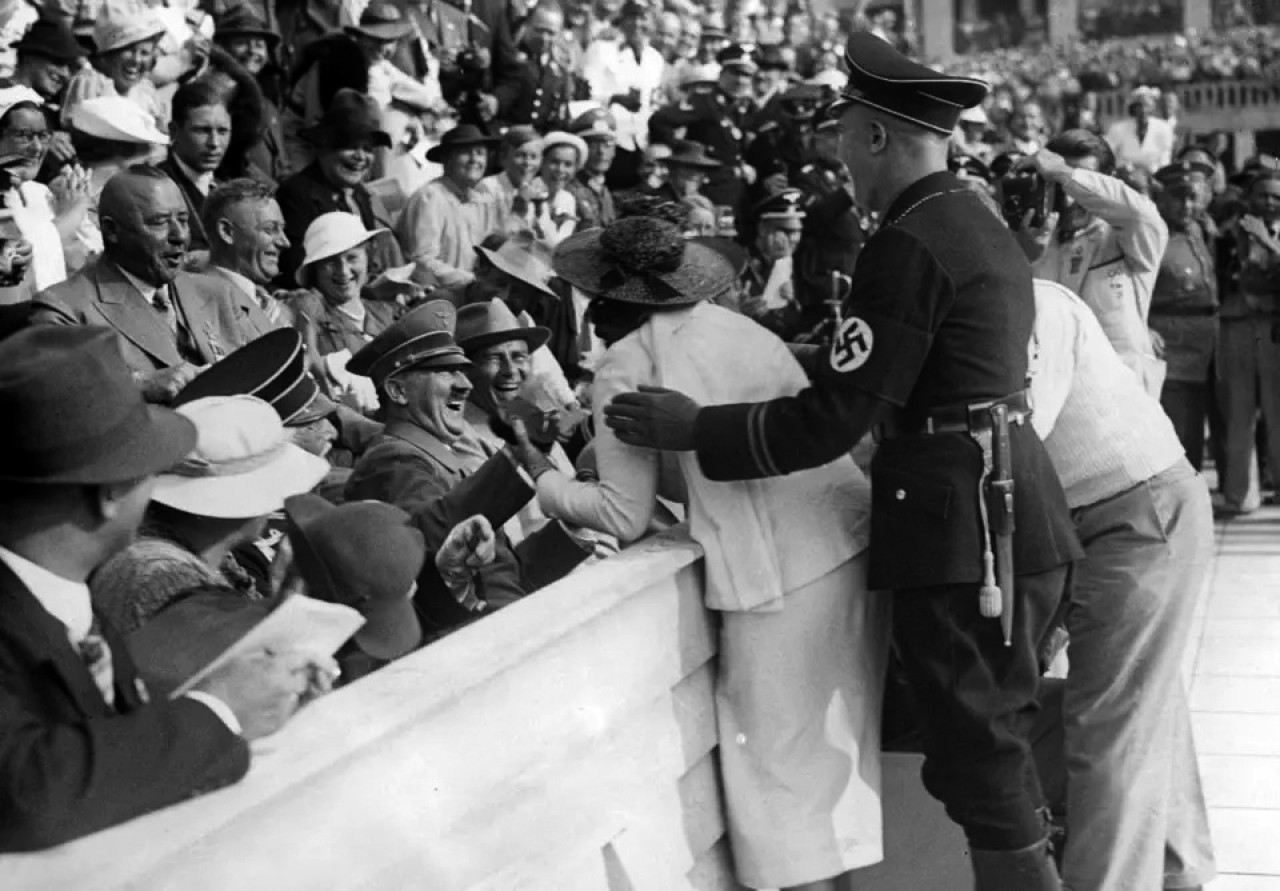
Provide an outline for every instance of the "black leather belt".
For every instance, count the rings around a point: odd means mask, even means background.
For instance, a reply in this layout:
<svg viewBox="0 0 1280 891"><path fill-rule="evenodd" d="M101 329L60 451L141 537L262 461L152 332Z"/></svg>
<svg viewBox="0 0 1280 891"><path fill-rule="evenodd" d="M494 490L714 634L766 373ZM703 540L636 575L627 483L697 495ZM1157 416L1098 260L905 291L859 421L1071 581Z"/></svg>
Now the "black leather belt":
<svg viewBox="0 0 1280 891"><path fill-rule="evenodd" d="M876 441L880 442L905 436L947 433L978 433L990 431L992 427L990 409L993 405L1002 404L1008 408L1010 424L1024 424L1030 417L1032 412L1027 391L1021 391L1003 398L986 402L933 408L923 412L901 412L877 426L874 432Z"/></svg>

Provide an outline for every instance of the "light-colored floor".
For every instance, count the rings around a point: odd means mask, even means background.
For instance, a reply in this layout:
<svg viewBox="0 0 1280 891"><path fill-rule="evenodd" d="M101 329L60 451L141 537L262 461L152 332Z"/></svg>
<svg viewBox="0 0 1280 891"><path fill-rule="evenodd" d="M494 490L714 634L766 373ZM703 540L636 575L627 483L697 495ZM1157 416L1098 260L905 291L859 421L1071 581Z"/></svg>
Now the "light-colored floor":
<svg viewBox="0 0 1280 891"><path fill-rule="evenodd" d="M1280 891L1280 507L1266 507L1248 516L1217 524L1217 556L1197 612L1197 622L1184 667L1190 681L1192 717L1220 876L1208 886L1213 891Z"/></svg>

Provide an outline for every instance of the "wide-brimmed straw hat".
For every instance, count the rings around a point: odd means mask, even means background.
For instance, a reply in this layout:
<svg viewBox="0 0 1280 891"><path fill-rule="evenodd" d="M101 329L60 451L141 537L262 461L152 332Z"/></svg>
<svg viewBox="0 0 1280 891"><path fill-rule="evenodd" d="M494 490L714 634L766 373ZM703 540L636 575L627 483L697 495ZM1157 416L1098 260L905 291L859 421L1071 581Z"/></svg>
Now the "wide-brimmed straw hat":
<svg viewBox="0 0 1280 891"><path fill-rule="evenodd" d="M445 161L449 153L458 148L479 145L494 145L499 141L499 137L493 137L486 134L473 124L463 124L448 131L441 137L441 141L426 152L427 160L440 163Z"/></svg>
<svg viewBox="0 0 1280 891"><path fill-rule="evenodd" d="M162 37L167 30L163 22L144 5L126 2L109 3L103 5L99 11L94 25L93 40L96 53L101 55L120 50L133 45Z"/></svg>
<svg viewBox="0 0 1280 891"><path fill-rule="evenodd" d="M156 477L152 501L189 514L218 519L245 519L266 516L282 509L286 498L312 490L330 470L328 462L292 444L276 410L266 402L250 395L203 398L181 406L177 411L195 424L198 436L195 449L169 471Z"/></svg>
<svg viewBox="0 0 1280 891"><path fill-rule="evenodd" d="M303 236L304 258L295 275L296 282L303 287L311 287L312 280L310 268L313 264L338 255L368 242L381 233L389 231L383 228L367 230L359 216L341 211L332 211L316 217L307 228Z"/></svg>
<svg viewBox="0 0 1280 891"><path fill-rule="evenodd" d="M268 333L245 345L203 371L182 389L174 401L175 407L203 398L214 396L250 395L270 403L286 426L300 427L337 413L337 405L322 392L307 369L303 336L293 328L283 328Z"/></svg>
<svg viewBox="0 0 1280 891"><path fill-rule="evenodd" d="M6 433L0 437L0 479L28 483L93 485L140 479L170 468L196 446L196 432L191 422L170 409L148 406L122 357L116 335L107 328L88 326L35 326L0 341L0 422Z"/></svg>
<svg viewBox="0 0 1280 891"><path fill-rule="evenodd" d="M558 275L591 296L631 303L660 306L684 306L715 298L725 292L735 281L735 272L721 254L702 244L685 241L679 228L667 222L647 217L633 217L620 220L602 229L593 229L572 235L558 246L553 257L553 266Z"/></svg>
<svg viewBox="0 0 1280 891"><path fill-rule="evenodd" d="M73 107L70 114L70 129L101 139L134 144L165 146L169 144L169 136L158 128L153 117L135 101L122 96L114 95L96 97L84 100Z"/></svg>
<svg viewBox="0 0 1280 891"><path fill-rule="evenodd" d="M391 148L392 139L384 128L381 110L377 102L367 95L349 88L342 88L335 93L323 115L316 124L298 131L303 138L320 148L344 148L365 141L377 146Z"/></svg>
<svg viewBox="0 0 1280 891"><path fill-rule="evenodd" d="M410 36L413 32L413 26L401 9L389 0L372 0L362 13L358 24L345 26L347 32L368 37L381 42L395 42Z"/></svg>
<svg viewBox="0 0 1280 891"><path fill-rule="evenodd" d="M536 248L523 245L512 239L508 239L496 250L480 245L474 249L500 271L552 297L558 297L548 284L553 275L553 271L547 263L534 252L539 249L546 252L540 245Z"/></svg>
<svg viewBox="0 0 1280 891"><path fill-rule="evenodd" d="M296 566L307 587L308 595L317 599L347 605L359 611L366 621L353 638L362 651L378 659L395 659L418 647L422 634L410 596L428 552L421 532L414 526L411 516L394 505L375 501L359 501L336 506L311 493L291 497L285 504L286 527Z"/></svg>
<svg viewBox="0 0 1280 891"><path fill-rule="evenodd" d="M524 341L531 352L548 342L551 330L542 326L524 327L503 300L495 299L490 301L467 305L458 310L457 318L456 341L468 355L496 344L517 340Z"/></svg>

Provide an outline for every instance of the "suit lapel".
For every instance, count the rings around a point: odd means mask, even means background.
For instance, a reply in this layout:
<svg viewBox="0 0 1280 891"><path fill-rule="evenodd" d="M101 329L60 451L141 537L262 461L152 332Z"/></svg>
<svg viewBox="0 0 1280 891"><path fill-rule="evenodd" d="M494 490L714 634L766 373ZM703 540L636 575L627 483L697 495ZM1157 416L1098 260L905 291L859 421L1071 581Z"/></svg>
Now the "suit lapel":
<svg viewBox="0 0 1280 891"><path fill-rule="evenodd" d="M33 663L42 663L60 679L82 713L89 716L107 716L110 711L90 672L70 644L65 626L51 615L8 567L0 561L0 616L4 626L0 633L10 638L16 646L27 651ZM114 660L118 645L123 652L123 644L110 640Z"/></svg>
<svg viewBox="0 0 1280 891"><path fill-rule="evenodd" d="M154 308L149 305L134 287L110 261L100 257L89 275L97 290L99 309L104 317L118 332L164 367L179 365L182 361L172 331Z"/></svg>
<svg viewBox="0 0 1280 891"><path fill-rule="evenodd" d="M180 274L169 285L175 303L180 309L187 324L189 332L203 359L207 362L216 362L225 357L237 347L235 343L225 343L221 337L217 317L217 308L191 277Z"/></svg>

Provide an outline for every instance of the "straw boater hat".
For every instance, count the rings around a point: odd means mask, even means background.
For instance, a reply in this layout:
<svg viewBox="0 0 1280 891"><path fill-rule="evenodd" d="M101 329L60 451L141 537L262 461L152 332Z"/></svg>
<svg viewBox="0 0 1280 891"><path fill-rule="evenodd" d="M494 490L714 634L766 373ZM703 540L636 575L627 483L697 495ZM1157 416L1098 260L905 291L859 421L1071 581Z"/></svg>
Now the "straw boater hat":
<svg viewBox="0 0 1280 891"><path fill-rule="evenodd" d="M107 2L99 10L94 24L93 41L97 55L105 55L150 40L157 40L166 34L166 26L143 5L127 2Z"/></svg>
<svg viewBox="0 0 1280 891"><path fill-rule="evenodd" d="M414 585L428 554L424 540L409 514L390 504L374 501L363 501L334 506L318 495L307 493L289 498L285 505L287 535L293 548L294 561L311 597L353 607L366 619L353 638L364 653L379 659L393 659L404 655L421 644L421 629L411 601Z"/></svg>
<svg viewBox="0 0 1280 891"><path fill-rule="evenodd" d="M176 407L210 396L252 395L268 403L275 409L285 427L301 427L337 413L337 405L322 393L307 369L303 336L291 327L270 332L238 349L202 372L183 388L173 402Z"/></svg>
<svg viewBox="0 0 1280 891"><path fill-rule="evenodd" d="M282 509L286 498L313 489L329 472L329 463L291 443L275 408L254 396L207 397L183 405L177 411L195 424L198 436L195 449L169 471L156 478L152 501L196 516L226 519L246 519L268 515Z"/></svg>
<svg viewBox="0 0 1280 891"><path fill-rule="evenodd" d="M389 231L383 228L367 230L359 217L343 211L332 211L316 217L307 228L303 236L304 258L295 275L296 282L304 288L312 286L310 268L316 263L343 253L368 242L381 233Z"/></svg>
<svg viewBox="0 0 1280 891"><path fill-rule="evenodd" d="M578 159L577 163L579 168L585 163L588 152L588 148L586 142L578 136L564 131L552 131L542 138L542 147L544 156L554 148L562 146L569 146L577 152Z"/></svg>
<svg viewBox="0 0 1280 891"><path fill-rule="evenodd" d="M0 421L6 432L0 439L0 479L31 484L106 484L144 478L173 466L196 445L196 431L191 421L170 409L147 405L122 356L114 333L104 328L89 326L34 326L0 342Z"/></svg>
<svg viewBox="0 0 1280 891"><path fill-rule="evenodd" d="M658 306L686 306L714 298L725 292L735 281L735 272L720 253L702 244L684 240L679 228L667 222L647 217L629 217L601 229L593 229L572 235L557 246L552 262L557 274L591 296L630 303Z"/></svg>
<svg viewBox="0 0 1280 891"><path fill-rule="evenodd" d="M548 342L551 330L541 326L523 327L504 301L500 299L464 306L458 311L456 337L457 343L466 353L471 354L497 344L517 340L524 341L531 352Z"/></svg>

